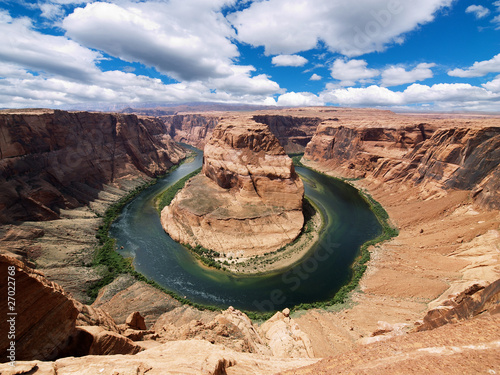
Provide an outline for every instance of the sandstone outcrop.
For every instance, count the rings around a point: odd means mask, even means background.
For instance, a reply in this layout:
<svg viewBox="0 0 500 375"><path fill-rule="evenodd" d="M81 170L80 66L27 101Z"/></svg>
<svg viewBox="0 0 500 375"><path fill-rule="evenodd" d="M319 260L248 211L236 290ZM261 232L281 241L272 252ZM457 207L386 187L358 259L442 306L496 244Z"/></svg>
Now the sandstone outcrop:
<svg viewBox="0 0 500 375"><path fill-rule="evenodd" d="M286 309L282 312L278 312L271 318L260 325L254 324L247 315L236 309L230 307L226 310L214 315L206 314L195 316L191 313L192 321L185 320L180 322L174 311L167 313L156 322L153 328L159 336L158 341L164 342L169 341L193 339L202 339L216 344L220 344L239 352L252 353L282 358L314 358L314 353L308 335L301 330L296 323L289 315L290 310Z"/></svg>
<svg viewBox="0 0 500 375"><path fill-rule="evenodd" d="M3 334L0 338L1 362L7 362L6 355L12 341L15 341L15 359L20 360L52 360L66 350L76 332L76 320L78 312L71 299L68 298L60 286L45 279L42 274L27 267L20 261L11 257L0 255L0 276L3 280L0 284L0 290L2 297L0 301L0 310L3 316L1 325ZM16 337L12 340L8 338L7 332L12 332ZM17 315L6 315L12 313ZM7 321L11 319L12 324ZM11 295L11 299L6 298Z"/></svg>
<svg viewBox="0 0 500 375"><path fill-rule="evenodd" d="M249 119L243 122L228 118L218 124L204 150L203 172L187 182L185 187L178 193L170 205L164 208L161 214L161 220L163 227L170 236L176 240L194 247L198 245L227 254L231 252L235 257L241 251L245 256L261 254L279 249L296 238L300 233L303 223L302 205L304 190L302 182L295 172L292 162L277 139L264 124L256 123Z"/></svg>
<svg viewBox="0 0 500 375"><path fill-rule="evenodd" d="M146 327L150 327L161 315L178 307L182 304L163 292L141 281L137 281L127 275L119 277L113 282L102 289L92 306L94 308L99 308L103 310L111 316L117 324L126 324L128 318L133 312L138 312L144 317Z"/></svg>
<svg viewBox="0 0 500 375"><path fill-rule="evenodd" d="M480 283L476 283L464 291L443 302L442 305L429 311L424 318L422 324L417 327L417 331L423 331L433 329L448 324L464 320L471 319L479 315L483 315L496 314L500 313L500 279L486 286Z"/></svg>
<svg viewBox="0 0 500 375"><path fill-rule="evenodd" d="M105 184L117 183L124 179L142 177L150 178L163 173L185 155L185 151L171 140L163 123L157 119L131 115L76 112L68 112L57 110L5 110L0 112L0 223L33 220L51 220L59 218L61 209L78 207L95 200Z"/></svg>
<svg viewBox="0 0 500 375"><path fill-rule="evenodd" d="M77 332L75 340L78 344L75 349L70 352L71 355L79 355L83 356L90 355L112 355L119 354L123 355L132 354L136 354L142 351L144 349L139 345L135 344L132 340L115 332L108 331L101 327L95 326L84 326L82 327L77 327Z"/></svg>
<svg viewBox="0 0 500 375"><path fill-rule="evenodd" d="M14 373L8 364L0 364L0 373L5 374L19 374L18 370L35 375L93 375L97 374L114 375L168 375L172 374L197 375L220 375L224 374L233 375L272 375L279 372L315 363L319 359L286 359L263 356L247 353L240 353L220 345L215 345L203 340L186 340L169 342L133 355L90 356L78 358L63 358L53 362L19 362Z"/></svg>
<svg viewBox="0 0 500 375"><path fill-rule="evenodd" d="M302 331L293 319L289 316L290 312L288 308L282 312L278 312L272 317L261 325L258 330L267 342L272 352L273 356L283 358L311 358L315 357L310 339L307 334Z"/></svg>
<svg viewBox="0 0 500 375"><path fill-rule="evenodd" d="M103 328L108 331L119 333L120 330L116 323L110 315L106 312L104 310L80 303L79 301L73 300L75 306L79 312L76 322L76 326L98 326Z"/></svg>
<svg viewBox="0 0 500 375"><path fill-rule="evenodd" d="M265 355L272 355L272 352L268 346L266 341L260 335L250 319L243 313L230 307L226 310L216 315L212 320L203 322L199 320L191 320L188 324L177 325L170 319L162 319L155 325L155 329L160 337L158 340L163 342L170 341L197 339L205 340L214 344L220 344L239 352L260 354Z"/></svg>
<svg viewBox="0 0 500 375"><path fill-rule="evenodd" d="M346 121L325 121L318 126L316 134L306 148L304 158L305 162L311 161L330 171L335 171L345 177L367 178L386 183L397 183L409 186L419 185L422 199L441 194L450 189L470 190L476 202L485 207L498 209L499 201L500 129L499 122L494 119L464 123L459 121L451 128L449 123L443 124L437 121L410 125L405 123L408 119L402 118L402 124L387 123L365 124L350 123Z"/></svg>

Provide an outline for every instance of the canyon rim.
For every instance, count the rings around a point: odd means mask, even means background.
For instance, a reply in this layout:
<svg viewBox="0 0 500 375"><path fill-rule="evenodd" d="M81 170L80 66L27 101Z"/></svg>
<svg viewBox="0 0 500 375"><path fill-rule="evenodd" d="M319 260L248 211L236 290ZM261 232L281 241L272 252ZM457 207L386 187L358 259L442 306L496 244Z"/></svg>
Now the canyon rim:
<svg viewBox="0 0 500 375"><path fill-rule="evenodd" d="M18 360L13 370L4 357L0 366L1 374L93 374L100 370L107 374L168 374L181 370L193 374L404 373L435 373L453 369L461 373L500 372L499 275L500 259L499 167L500 117L481 115L400 115L389 111L319 107L237 113L179 113L170 117L39 110L13 110L0 113L1 146L1 277L7 280L7 269L14 267L19 294L22 288L31 298L18 299ZM103 277L104 267L91 267L96 235L106 208L138 186L163 173L187 155L187 151L173 142L182 139L194 144L225 143L208 153L206 172L215 189L222 188L218 183L247 187L240 199L255 198L249 172L236 173L241 167L218 169L234 149L228 147L225 139L241 139L246 148L250 138L243 135L225 138L226 130L212 141L198 139L230 126L231 122L249 122L251 129L264 129L270 149L291 166L274 139L286 138L285 149L305 152L302 162L326 173L347 179L358 188L367 191L382 204L401 233L395 240L370 248L371 259L359 287L342 306L298 312L283 310L261 325L250 320L245 314L230 308L223 311L202 311L181 303L130 274L122 274L100 291L95 301L89 301L85 291ZM0 338L2 354L9 348L6 335ZM7 311L7 300L2 299L1 312ZM7 284L1 283L1 293L8 294Z"/></svg>

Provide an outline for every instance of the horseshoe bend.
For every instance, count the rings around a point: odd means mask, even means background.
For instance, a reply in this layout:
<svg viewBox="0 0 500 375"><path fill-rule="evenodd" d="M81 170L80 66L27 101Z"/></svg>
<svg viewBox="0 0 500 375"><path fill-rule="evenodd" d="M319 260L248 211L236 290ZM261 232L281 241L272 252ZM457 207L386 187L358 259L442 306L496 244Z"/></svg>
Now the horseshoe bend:
<svg viewBox="0 0 500 375"><path fill-rule="evenodd" d="M319 107L245 112L183 112L167 115L143 108L138 114L70 112L55 110L0 110L0 278L0 310L5 321L10 307L18 313L0 332L0 373L4 374L201 374L360 374L499 373L500 302L500 118L496 115L402 114L379 110ZM125 251L104 235L114 219L128 215L128 205L148 194L148 188L134 195L170 169L172 178L189 170L190 163L171 169L190 153L179 141L205 148L202 172L182 188L160 217L151 202L151 214L165 238L164 228L181 242L213 248L228 255L236 248L246 252L271 251L295 240L307 218L303 195L309 181L301 182L287 153L304 153L301 163L331 176L341 177L382 204L400 236L368 248L370 257L358 286L337 304L305 310L290 305L263 321L252 321L247 314L231 307L209 310L187 304L183 295L173 297L146 281L116 252ZM281 298L274 284L261 304ZM310 274L294 274L293 288L316 270L310 267ZM189 287L190 278L179 278L176 282ZM310 294L323 286L318 283L304 292ZM148 252L148 242L134 252ZM17 360L13 369L9 363L13 354ZM163 254L155 254L159 264ZM15 331L15 341L7 335Z"/></svg>
<svg viewBox="0 0 500 375"><path fill-rule="evenodd" d="M302 211L304 192L303 183L295 172L293 164L278 140L265 124L258 123L253 120L235 117L222 119L214 130L204 149L203 167L201 174L189 180L170 205L164 208L161 214L162 225L172 238L193 247L200 246L234 257L238 254L245 257L259 255L279 249L296 239L304 225L304 216Z"/></svg>

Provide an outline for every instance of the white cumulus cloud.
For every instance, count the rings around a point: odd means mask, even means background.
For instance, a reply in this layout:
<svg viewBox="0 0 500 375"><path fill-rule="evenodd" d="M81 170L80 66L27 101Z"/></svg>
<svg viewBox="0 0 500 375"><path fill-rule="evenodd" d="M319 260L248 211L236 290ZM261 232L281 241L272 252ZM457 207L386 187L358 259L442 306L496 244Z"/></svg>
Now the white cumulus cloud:
<svg viewBox="0 0 500 375"><path fill-rule="evenodd" d="M298 55L277 55L279 56L274 56L272 59L272 63L273 65L283 67L283 66L298 67L304 66L308 61L307 59L302 56Z"/></svg>
<svg viewBox="0 0 500 375"><path fill-rule="evenodd" d="M422 63L417 65L414 69L407 71L404 67L398 66L392 66L383 70L381 77L382 77L381 82L382 86L396 86L409 83L413 83L417 81L422 81L429 78L433 78L433 73L431 68L436 66L436 64L430 63Z"/></svg>
<svg viewBox="0 0 500 375"><path fill-rule="evenodd" d="M475 62L471 67L464 69L455 69L448 72L448 75L458 77L466 78L477 77L481 77L493 72L500 72L500 54L498 54L489 60L479 62Z"/></svg>
<svg viewBox="0 0 500 375"><path fill-rule="evenodd" d="M379 75L381 73L375 69L371 69L367 67L367 62L363 60L352 60L336 59L332 65L331 70L331 74L332 78L341 81L340 84L342 86L354 86L358 82L365 83L370 82L371 79Z"/></svg>
<svg viewBox="0 0 500 375"><path fill-rule="evenodd" d="M483 86L483 87L488 90L495 93L499 93L500 95L500 76L499 74L496 78L491 81L481 85Z"/></svg>
<svg viewBox="0 0 500 375"><path fill-rule="evenodd" d="M228 15L228 18L237 31L237 36L240 41L256 46L264 46L266 55L292 54L315 48L322 41L331 52L337 52L350 57L357 56L371 52L384 50L390 44L403 42L405 33L409 32L426 23L433 21L437 12L451 4L453 0L388 0L294 0L269 0L253 2L248 8Z"/></svg>
<svg viewBox="0 0 500 375"><path fill-rule="evenodd" d="M100 72L93 76L88 82L67 80L63 77L52 77L41 75L35 75L25 70L9 64L0 63L0 74L9 73L9 78L0 79L0 106L10 108L33 107L66 108L85 103L126 103L163 102L217 102L259 104L269 103L272 99L269 95L274 94L276 87L271 84L264 78L258 76L253 78L258 82L246 82L248 91L237 93L215 89L207 83L203 83L199 81L170 84L164 84L161 80L119 71L112 71Z"/></svg>
<svg viewBox="0 0 500 375"><path fill-rule="evenodd" d="M321 96L325 102L347 106L381 106L398 105L404 103L401 94L402 93L394 92L386 88L373 85L365 88L351 88L353 87L338 89L328 90L321 94Z"/></svg>
<svg viewBox="0 0 500 375"><path fill-rule="evenodd" d="M220 91L226 91L235 94L242 95L246 94L253 95L272 95L281 91L279 84L269 79L268 75L262 74L252 77L251 72L255 71L255 68L251 66L232 66L232 73L229 77L219 78L213 78L206 81L208 85Z"/></svg>
<svg viewBox="0 0 500 375"><path fill-rule="evenodd" d="M310 77L311 82L312 81L318 81L322 80L323 77L315 73Z"/></svg>
<svg viewBox="0 0 500 375"><path fill-rule="evenodd" d="M496 24L496 25L495 29L498 30L500 29L500 15L498 15L494 17L491 22L495 24Z"/></svg>
<svg viewBox="0 0 500 375"><path fill-rule="evenodd" d="M231 69L232 62L239 54L237 48L230 40L234 33L231 27L218 10L226 1L194 1L172 0L168 2L146 2L121 1L117 4L98 2L88 4L83 8L78 8L71 14L65 18L62 24L68 36L87 47L97 49L129 62L139 62L151 67L178 80L195 80L216 77L226 77L232 74Z"/></svg>
<svg viewBox="0 0 500 375"><path fill-rule="evenodd" d="M415 83L402 91L394 91L387 88L374 85L364 88L337 88L330 85L319 96L326 103L347 106L366 107L364 106L393 107L417 110L421 109L443 111L498 111L500 103L500 91L494 91L500 89L500 79L496 79L480 87L462 83L447 84L437 84L430 86Z"/></svg>
<svg viewBox="0 0 500 375"><path fill-rule="evenodd" d="M203 101L260 104L272 101L272 96L285 91L265 74L254 75L255 67L237 65L230 62L224 66L225 74L198 80L187 80L174 84L165 84L159 79L116 70L102 71L98 64L103 57L101 53L87 48L64 36L47 35L35 30L30 20L26 18L13 18L6 12L0 12L0 32L4 37L0 39L0 107L64 107L84 103L136 103L152 101L175 102Z"/></svg>
<svg viewBox="0 0 500 375"><path fill-rule="evenodd" d="M312 93L306 92L290 92L279 96L277 103L278 106L289 106L293 107L300 106L320 106L324 105L324 101L316 95Z"/></svg>
<svg viewBox="0 0 500 375"><path fill-rule="evenodd" d="M57 75L76 80L86 80L98 70L94 64L103 56L99 53L88 49L65 37L41 34L33 29L32 22L26 18L12 18L7 12L0 12L0 19L0 55L0 61L7 63L13 63L30 69L36 72L42 71L49 74Z"/></svg>
<svg viewBox="0 0 500 375"><path fill-rule="evenodd" d="M480 5L470 5L470 6L466 8L466 13L472 13L475 15L476 19L484 18L486 16L490 13L490 10Z"/></svg>

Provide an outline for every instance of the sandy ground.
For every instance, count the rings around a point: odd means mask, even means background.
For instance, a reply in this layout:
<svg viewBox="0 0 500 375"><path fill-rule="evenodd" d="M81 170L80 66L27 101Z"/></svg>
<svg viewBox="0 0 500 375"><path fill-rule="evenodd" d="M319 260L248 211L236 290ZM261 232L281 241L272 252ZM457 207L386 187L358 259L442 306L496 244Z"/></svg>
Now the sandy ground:
<svg viewBox="0 0 500 375"><path fill-rule="evenodd" d="M300 327L311 339L315 355L319 357L331 356L348 350L364 340L386 322L392 325L400 323L405 324L407 330L412 328L415 322L421 319L429 307L434 307L449 295L462 290L475 281L484 280L490 282L500 278L500 213L496 211L482 211L470 204L469 192L459 191L448 191L446 195L435 199L422 200L419 188L406 189L392 185L381 185L365 180L360 180L353 183L359 188L367 190L388 212L392 221L400 230L400 235L394 239L371 249L371 261L358 289L353 294L348 304L327 310L313 310L298 313L294 316ZM307 163L312 167L319 169L317 164Z"/></svg>

